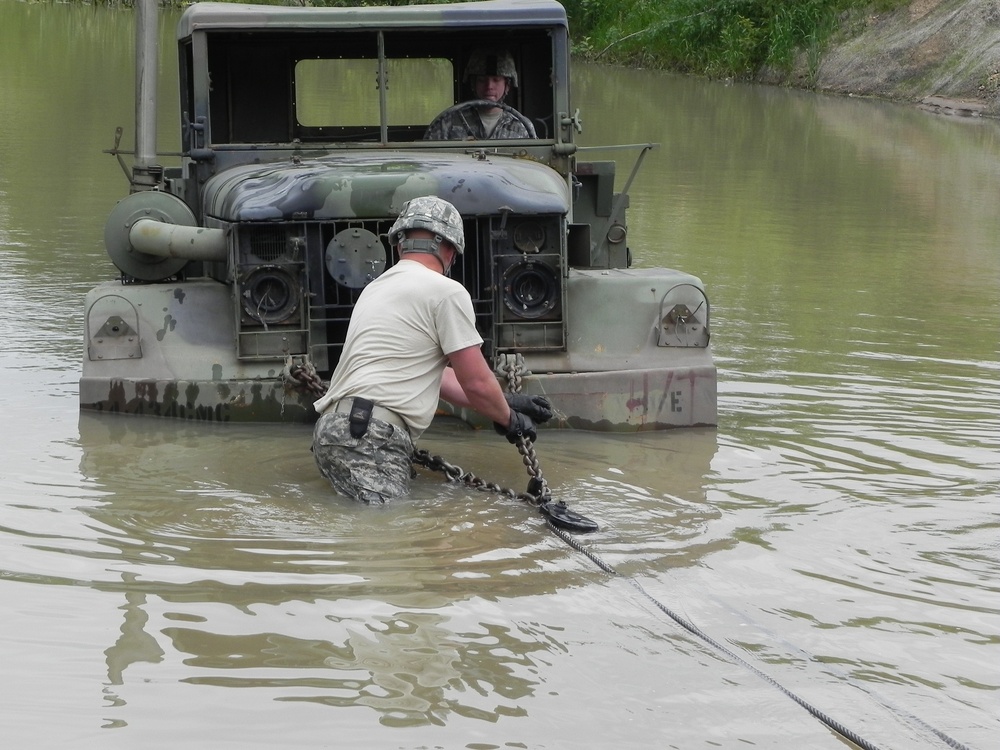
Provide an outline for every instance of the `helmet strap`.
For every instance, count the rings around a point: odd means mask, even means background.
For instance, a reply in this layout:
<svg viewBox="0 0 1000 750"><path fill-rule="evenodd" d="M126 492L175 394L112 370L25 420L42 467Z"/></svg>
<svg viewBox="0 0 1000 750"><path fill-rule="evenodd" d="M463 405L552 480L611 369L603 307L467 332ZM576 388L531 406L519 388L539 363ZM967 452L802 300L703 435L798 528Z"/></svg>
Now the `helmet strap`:
<svg viewBox="0 0 1000 750"><path fill-rule="evenodd" d="M434 255L441 263L443 274L447 276L450 272L451 264L446 262L441 251L441 244L444 240L442 236L436 235L433 239L423 238L404 238L399 241L397 246L399 254L408 253L426 253Z"/></svg>

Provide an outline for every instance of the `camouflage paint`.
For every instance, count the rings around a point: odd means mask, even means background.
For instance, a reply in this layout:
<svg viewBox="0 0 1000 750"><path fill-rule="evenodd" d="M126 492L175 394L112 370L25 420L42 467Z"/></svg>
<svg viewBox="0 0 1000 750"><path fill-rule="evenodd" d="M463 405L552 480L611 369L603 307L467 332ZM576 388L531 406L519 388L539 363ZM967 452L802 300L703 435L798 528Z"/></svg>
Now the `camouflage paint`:
<svg viewBox="0 0 1000 750"><path fill-rule="evenodd" d="M501 205L509 206L515 214L565 214L571 204L565 179L549 167L526 159L475 157L466 154L438 153L430 155L406 152L362 151L334 155L301 163L286 162L235 167L208 180L203 191L205 215L230 222L293 220L327 220L396 217L405 202L418 196L435 195L452 203L464 216L490 215Z"/></svg>

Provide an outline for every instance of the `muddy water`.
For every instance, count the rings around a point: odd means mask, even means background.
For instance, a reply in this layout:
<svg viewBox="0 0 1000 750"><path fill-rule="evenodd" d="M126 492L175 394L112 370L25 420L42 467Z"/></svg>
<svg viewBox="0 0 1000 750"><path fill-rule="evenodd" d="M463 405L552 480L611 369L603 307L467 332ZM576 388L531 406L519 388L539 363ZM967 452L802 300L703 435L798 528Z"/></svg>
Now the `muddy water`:
<svg viewBox="0 0 1000 750"><path fill-rule="evenodd" d="M207 425L83 416L77 412L82 294L113 273L100 241L106 214L127 187L110 149L117 124L132 128L131 14L126 11L0 1L0 384L5 436L0 457L0 662L5 683L0 724L10 747L97 746L564 748L593 747L839 748L847 744L779 690L672 620L664 608L686 620L864 739L882 748L945 747L936 730L972 748L995 739L1000 617L997 498L1000 481L1000 217L1000 125L948 119L877 103L588 66L575 70L574 92L585 122L584 144L657 141L633 187L630 242L638 266L674 265L701 275L710 288L720 384L720 427L640 436L545 432L538 453L554 492L603 525L584 544L622 575L615 579L544 529L530 508L420 474L411 499L383 509L358 508L331 495L311 463L307 428ZM422 438L422 446L505 486L522 487L526 477L518 455L494 436L443 423ZM163 50L161 148L177 149L172 49ZM635 152L615 154L620 164L622 185Z"/></svg>

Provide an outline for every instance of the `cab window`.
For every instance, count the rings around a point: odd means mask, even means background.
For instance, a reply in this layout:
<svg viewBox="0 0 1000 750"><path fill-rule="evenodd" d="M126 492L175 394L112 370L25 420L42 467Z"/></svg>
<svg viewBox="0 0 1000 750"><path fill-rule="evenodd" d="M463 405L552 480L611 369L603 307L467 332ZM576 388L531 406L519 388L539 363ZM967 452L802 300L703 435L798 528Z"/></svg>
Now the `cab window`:
<svg viewBox="0 0 1000 750"><path fill-rule="evenodd" d="M335 126L372 126L377 128L380 121L377 82L377 59L304 59L295 64L295 117L299 125L309 128L321 128ZM453 104L454 70L450 60L433 58L399 58L386 60L388 85L386 90L387 120L389 127L426 125L442 110Z"/></svg>

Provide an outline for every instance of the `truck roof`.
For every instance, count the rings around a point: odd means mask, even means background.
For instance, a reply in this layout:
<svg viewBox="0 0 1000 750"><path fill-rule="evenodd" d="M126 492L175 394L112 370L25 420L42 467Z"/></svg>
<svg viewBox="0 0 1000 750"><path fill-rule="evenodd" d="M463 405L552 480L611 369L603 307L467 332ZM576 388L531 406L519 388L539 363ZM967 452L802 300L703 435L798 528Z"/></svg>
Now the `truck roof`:
<svg viewBox="0 0 1000 750"><path fill-rule="evenodd" d="M295 7L203 2L196 3L185 10L177 28L178 39L188 38L194 31L215 30L300 30L342 28L349 29L370 28L475 27L552 26L567 27L566 12L562 5L554 0L481 0L448 4L393 6L334 7Z"/></svg>

